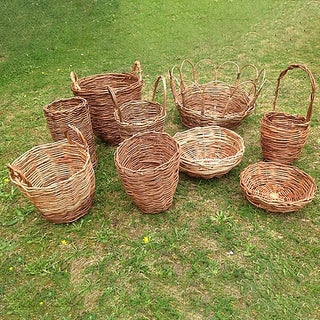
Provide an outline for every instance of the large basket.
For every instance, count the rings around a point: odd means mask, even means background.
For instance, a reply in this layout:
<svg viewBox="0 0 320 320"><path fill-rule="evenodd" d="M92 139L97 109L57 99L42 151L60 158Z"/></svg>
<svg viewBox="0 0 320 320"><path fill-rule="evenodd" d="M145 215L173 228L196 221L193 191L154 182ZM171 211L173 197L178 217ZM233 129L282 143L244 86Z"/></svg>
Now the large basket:
<svg viewBox="0 0 320 320"><path fill-rule="evenodd" d="M115 114L114 114L119 130L122 141L137 133L152 131L163 132L166 113L166 84L164 76L159 76L156 81L153 93L152 101L142 100L133 100L120 105L116 96L112 89L109 86L109 91L113 99L115 107ZM162 80L163 86L163 104L156 102L155 98L158 86L160 80Z"/></svg>
<svg viewBox="0 0 320 320"><path fill-rule="evenodd" d="M62 99L51 102L49 105L44 106L43 109L50 132L53 140L58 141L65 138L65 132L69 129L69 125L73 125L79 129L88 143L91 159L94 169L97 164L97 159L95 151L95 142L92 127L89 109L86 100L80 97L72 97L74 98ZM71 138L76 141L81 142L77 140L77 136L71 129L70 134Z"/></svg>
<svg viewBox="0 0 320 320"><path fill-rule="evenodd" d="M244 143L242 137L230 130L219 126L210 126L206 127L197 127L178 133L174 136L181 148L181 155L180 170L193 177L209 179L215 177L219 177L225 174L241 162L244 152Z"/></svg>
<svg viewBox="0 0 320 320"><path fill-rule="evenodd" d="M22 155L8 166L12 183L19 188L22 193L32 202L44 218L54 223L70 223L87 214L91 207L95 188L95 177L93 168L88 150L88 146L86 141L79 130L74 127L71 127L77 132L78 138L83 142L80 144L72 140L67 131L67 140L60 140L56 142L37 146L31 149Z"/></svg>
<svg viewBox="0 0 320 320"><path fill-rule="evenodd" d="M90 111L93 130L96 136L97 136L104 141L114 145L120 142L120 136L117 124L114 117L114 107L112 99L106 87L110 86L117 96L118 102L120 104L133 100L137 100L141 99L142 93L142 72L140 63L136 61L133 66L131 73L118 73L100 74L82 78L78 80L77 76L73 71L71 74L72 83L71 88L75 96L80 96L86 99L88 103ZM134 74L138 71L138 75Z"/></svg>
<svg viewBox="0 0 320 320"><path fill-rule="evenodd" d="M275 98L273 104L273 111L265 114L261 121L261 143L264 159L268 161L272 161L290 164L299 158L302 148L304 145L310 132L310 122L311 118L316 86L315 80L310 70L306 66L293 64L279 74L279 76L275 93ZM295 69L296 68L304 70L309 76L311 84L311 94L309 107L306 118L305 116L292 115L281 112L276 112L276 104L278 96L280 81L289 70Z"/></svg>
<svg viewBox="0 0 320 320"><path fill-rule="evenodd" d="M158 213L166 210L172 206L173 198L178 182L179 175L180 148L176 141L166 133L150 132L137 134L122 142L115 152L114 159L118 174L121 179L126 192L143 213Z"/></svg>
<svg viewBox="0 0 320 320"><path fill-rule="evenodd" d="M265 70L260 71L253 65L247 65L241 68L235 62L227 61L216 68L211 60L201 60L195 65L189 60L184 60L179 68L180 81L173 75L175 67L169 72L171 89L174 97L175 103L180 115L182 123L188 128L216 125L231 129L239 126L244 119L254 111L255 106L255 102L259 95L265 82ZM197 66L204 61L207 62L214 68L214 80L203 84L199 84L197 78ZM218 73L222 67L230 63L236 67L236 78L234 84L229 84L218 80ZM186 61L192 66L193 80L187 87L183 74L183 67ZM254 79L240 82L242 72L248 68L252 68L255 72ZM179 86L179 93L176 89L176 82ZM260 88L257 87L260 81Z"/></svg>
<svg viewBox="0 0 320 320"><path fill-rule="evenodd" d="M317 187L314 180L310 175L295 167L274 162L259 162L249 166L240 173L240 185L248 200L250 202L256 206L271 212L285 213L299 210L312 201Z"/></svg>

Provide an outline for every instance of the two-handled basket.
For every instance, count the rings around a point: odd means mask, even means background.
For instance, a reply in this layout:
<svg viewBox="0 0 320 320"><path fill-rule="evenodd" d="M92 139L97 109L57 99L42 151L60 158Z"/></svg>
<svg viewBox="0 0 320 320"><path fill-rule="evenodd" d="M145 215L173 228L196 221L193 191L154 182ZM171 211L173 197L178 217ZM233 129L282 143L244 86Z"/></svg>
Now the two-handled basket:
<svg viewBox="0 0 320 320"><path fill-rule="evenodd" d="M281 72L278 78L274 101L273 102L273 111L265 114L261 121L261 143L264 159L268 161L273 161L288 164L290 164L299 158L302 148L306 142L308 136L310 132L310 123L315 95L316 85L315 80L310 70L305 65L291 64L288 68ZM281 79L285 76L288 71L296 68L304 70L309 76L311 84L311 92L310 101L306 117L297 115L293 115L276 111L276 107Z"/></svg>
<svg viewBox="0 0 320 320"><path fill-rule="evenodd" d="M74 221L87 214L92 205L93 197L95 189L95 177L87 143L80 131L75 127L69 127L77 133L77 139L80 143L73 141L70 137L70 129L66 133L66 139L51 143L37 146L24 153L11 164L6 165L10 172L11 181L34 205L44 218L54 223L69 223Z"/></svg>
<svg viewBox="0 0 320 320"><path fill-rule="evenodd" d="M137 133L152 131L160 132L164 132L164 125L166 114L166 84L165 79L161 74L155 82L152 101L142 100L133 100L119 105L118 98L110 86L108 89L113 100L115 108L114 116L117 123L121 138L121 142ZM163 101L162 105L155 101L156 94L160 80L162 81L163 89Z"/></svg>
<svg viewBox="0 0 320 320"><path fill-rule="evenodd" d="M72 81L71 89L75 96L79 96L85 98L88 103L90 111L93 130L96 136L97 136L104 141L114 145L120 143L120 136L115 118L114 117L114 107L112 99L107 89L108 85L114 91L120 104L133 100L137 100L141 99L142 93L142 87L143 83L141 65L139 61L135 61L131 73L117 73L99 74L79 79L75 73L71 72L70 76Z"/></svg>
<svg viewBox="0 0 320 320"><path fill-rule="evenodd" d="M49 129L53 140L56 141L61 140L65 138L65 132L69 129L69 125L73 125L79 129L85 138L88 144L92 163L94 168L97 166L97 159L95 151L95 141L91 121L90 113L87 102L84 98L78 97L74 97L72 98L62 99L54 101L43 107L43 109L47 123ZM77 141L77 136L72 130L70 134L73 140Z"/></svg>
<svg viewBox="0 0 320 320"><path fill-rule="evenodd" d="M217 67L210 59L201 60L195 65L188 59L183 61L179 69L180 81L174 76L174 66L169 73L172 93L183 124L188 128L216 125L231 129L239 126L244 119L254 111L256 101L262 89L265 82L265 69L260 71L252 64L246 65L240 68L238 64L229 60ZM203 84L198 84L197 67L204 62L208 62L214 71L214 80ZM218 80L218 74L222 68L228 64L233 65L236 69L235 81L231 84ZM187 85L183 73L183 67L186 62L192 67L192 79L191 83ZM254 70L254 80L241 81L241 76L246 68L250 68ZM179 87L179 91L176 90L176 82Z"/></svg>

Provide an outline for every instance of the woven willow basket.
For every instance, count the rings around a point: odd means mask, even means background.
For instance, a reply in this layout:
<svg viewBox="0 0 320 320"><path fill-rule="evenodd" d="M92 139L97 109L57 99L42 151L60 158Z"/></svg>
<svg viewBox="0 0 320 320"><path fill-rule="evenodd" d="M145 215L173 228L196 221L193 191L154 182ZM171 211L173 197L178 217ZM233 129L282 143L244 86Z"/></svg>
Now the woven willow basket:
<svg viewBox="0 0 320 320"><path fill-rule="evenodd" d="M285 213L299 210L312 201L317 187L313 178L303 171L295 167L274 162L259 162L249 166L240 173L240 185L248 200L250 202L256 206L271 212Z"/></svg>
<svg viewBox="0 0 320 320"><path fill-rule="evenodd" d="M174 137L181 147L181 155L180 170L193 177L209 179L215 177L219 177L225 174L241 162L245 149L242 137L230 130L219 126L209 126L207 127L198 127L177 133Z"/></svg>
<svg viewBox="0 0 320 320"><path fill-rule="evenodd" d="M60 140L56 142L37 146L31 149L22 155L8 166L12 183L19 188L22 193L32 202L44 218L54 223L69 223L74 221L87 214L91 207L95 188L95 177L93 167L91 162L87 143L80 131L74 127L71 128L77 132L78 138L82 143L75 142L70 138L68 130L67 136L67 140Z"/></svg>
<svg viewBox="0 0 320 320"><path fill-rule="evenodd" d="M188 128L216 125L231 129L239 126L244 119L254 111L255 106L255 102L259 95L265 82L265 70L258 71L256 67L252 65L247 65L241 68L235 62L227 61L216 68L211 60L201 60L195 65L189 60L184 60L179 68L180 81L173 75L175 67L169 72L172 93L183 124ZM213 81L203 84L199 84L197 78L197 66L204 61L209 62L214 69L215 76ZM236 67L236 78L234 84L229 84L218 80L218 74L221 68L230 63ZM192 66L193 80L187 87L182 71L183 67L186 62ZM241 75L246 68L252 68L255 72L254 80L244 81L240 82ZM178 93L176 89L176 82L180 88ZM249 84L250 91L245 90ZM260 82L260 87L257 89L258 82Z"/></svg>
<svg viewBox="0 0 320 320"><path fill-rule="evenodd" d="M279 76L275 93L275 98L273 104L273 111L265 114L261 121L261 143L264 159L268 161L273 161L290 164L299 158L302 148L306 142L308 136L310 132L310 125L316 86L315 80L310 70L306 66L293 64L279 74ZM289 70L295 69L296 68L304 70L309 76L311 84L311 95L308 110L306 117L303 116L293 115L281 112L276 112L276 106L279 90L281 80Z"/></svg>
<svg viewBox="0 0 320 320"><path fill-rule="evenodd" d="M172 204L175 191L178 183L179 177L180 148L176 141L166 133L150 132L136 134L128 139L124 140L119 146L115 152L114 159L118 174L121 179L126 192L143 213L158 213L166 210L170 208Z"/></svg>
<svg viewBox="0 0 320 320"><path fill-rule="evenodd" d="M65 138L65 132L69 129L68 125L73 125L79 129L88 143L91 159L94 169L97 164L97 159L95 151L95 142L91 123L90 112L86 100L80 97L73 97L75 98L62 99L51 102L50 104L43 107L44 114L53 140L56 141L61 140ZM75 141L82 142L77 140L77 136L71 129L70 134L71 138Z"/></svg>
<svg viewBox="0 0 320 320"><path fill-rule="evenodd" d="M75 96L79 96L85 98L88 103L90 111L93 130L96 136L97 136L104 141L114 145L120 143L120 136L117 124L114 117L114 107L112 99L107 89L108 86L112 88L117 97L119 105L128 101L141 99L142 91L142 72L140 63L136 61L131 72L132 73L116 73L100 74L82 78L78 80L77 76L73 71L70 76L72 81L71 89ZM138 71L138 75L134 74Z"/></svg>
<svg viewBox="0 0 320 320"><path fill-rule="evenodd" d="M119 130L122 141L137 133L152 131L163 132L166 113L166 84L164 76L159 76L156 81L153 93L152 101L142 100L133 100L120 105L119 104L116 96L111 88L108 88L114 103L115 109L115 114L114 114ZM160 80L162 80L163 88L163 104L155 102L155 98L158 86Z"/></svg>

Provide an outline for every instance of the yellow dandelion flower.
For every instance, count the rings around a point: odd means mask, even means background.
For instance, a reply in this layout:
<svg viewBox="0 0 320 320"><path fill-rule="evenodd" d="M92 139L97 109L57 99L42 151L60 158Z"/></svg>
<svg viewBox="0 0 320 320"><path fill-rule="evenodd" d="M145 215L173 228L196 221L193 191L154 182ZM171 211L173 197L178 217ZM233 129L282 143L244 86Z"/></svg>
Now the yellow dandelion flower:
<svg viewBox="0 0 320 320"><path fill-rule="evenodd" d="M144 243L148 243L149 242L149 238L148 237L144 237Z"/></svg>
<svg viewBox="0 0 320 320"><path fill-rule="evenodd" d="M24 93L23 97L27 97L26 93L25 95Z"/></svg>
<svg viewBox="0 0 320 320"><path fill-rule="evenodd" d="M43 301L40 301L39 305L41 306L45 303Z"/></svg>
<svg viewBox="0 0 320 320"><path fill-rule="evenodd" d="M42 75L46 74L44 73L46 72L41 72Z"/></svg>
<svg viewBox="0 0 320 320"><path fill-rule="evenodd" d="M13 271L13 267L12 266L8 269L11 271Z"/></svg>
<svg viewBox="0 0 320 320"><path fill-rule="evenodd" d="M57 72L60 72L62 70L59 68L57 68Z"/></svg>
<svg viewBox="0 0 320 320"><path fill-rule="evenodd" d="M86 61L82 61L83 65L85 62Z"/></svg>
<svg viewBox="0 0 320 320"><path fill-rule="evenodd" d="M10 180L8 178L5 178L4 180L7 184Z"/></svg>
<svg viewBox="0 0 320 320"><path fill-rule="evenodd" d="M66 240L62 240L61 243L62 245L66 245L67 243L67 241Z"/></svg>

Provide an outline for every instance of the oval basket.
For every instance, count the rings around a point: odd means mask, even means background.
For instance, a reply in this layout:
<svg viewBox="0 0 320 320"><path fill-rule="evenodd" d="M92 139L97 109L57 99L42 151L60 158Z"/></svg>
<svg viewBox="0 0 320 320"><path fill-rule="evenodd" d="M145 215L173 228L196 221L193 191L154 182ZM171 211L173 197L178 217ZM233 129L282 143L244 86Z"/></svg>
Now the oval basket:
<svg viewBox="0 0 320 320"><path fill-rule="evenodd" d="M142 100L133 100L120 105L116 96L112 89L108 88L113 100L115 108L114 114L119 130L122 141L138 133L151 131L160 132L164 132L164 125L166 114L166 84L164 76L159 76L155 83L153 94L152 101ZM162 80L163 88L163 104L156 102L155 98L158 86L160 80Z"/></svg>
<svg viewBox="0 0 320 320"><path fill-rule="evenodd" d="M143 213L158 213L166 210L170 208L172 204L175 191L178 183L179 177L180 148L177 142L166 133L149 132L134 135L121 143L115 152L114 159L118 174L127 193Z"/></svg>
<svg viewBox="0 0 320 320"><path fill-rule="evenodd" d="M87 142L93 166L95 168L97 164L97 159L95 151L95 143L88 104L86 100L80 97L74 97L72 98L56 100L43 107L43 109L49 130L54 141L65 139L65 132L69 130L69 125L72 125L78 128L83 135ZM77 137L71 129L70 136L74 141L81 142Z"/></svg>
<svg viewBox="0 0 320 320"><path fill-rule="evenodd" d="M90 111L93 130L96 136L112 145L117 145L120 141L120 136L117 124L114 117L114 107L112 99L107 89L108 86L112 88L117 97L119 105L120 104L133 100L140 100L142 95L142 72L140 62L136 61L133 66L131 73L117 73L99 74L78 79L76 74L72 71L70 76L72 80L71 90L72 90L75 96L79 96L85 98L88 103Z"/></svg>
<svg viewBox="0 0 320 320"><path fill-rule="evenodd" d="M74 127L71 128L77 132L78 139L82 141L82 145L72 140L67 132L67 140L61 140L53 143L36 146L25 153L15 160L11 165L7 165L9 169L11 181L35 206L44 218L53 223L69 223L74 221L87 214L92 205L93 196L95 189L95 177L86 141L79 130Z"/></svg>
<svg viewBox="0 0 320 320"><path fill-rule="evenodd" d="M253 65L246 65L240 69L237 63L228 60L216 68L211 60L201 60L195 65L189 60L184 60L179 68L180 80L173 76L175 67L169 72L170 82L172 93L183 124L188 128L216 125L231 129L239 126L244 119L254 111L255 106L255 102L259 95L265 82L265 70L260 71ZM197 66L204 61L208 62L214 69L214 80L204 84L199 84L197 78ZM218 80L218 72L227 64L233 64L236 68L236 78L234 83L230 84ZM185 62L189 63L192 69L193 79L192 83L187 86L183 74L183 67ZM241 75L246 68L251 68L255 71L254 80L240 81ZM178 93L176 89L176 82L180 88ZM260 82L260 87L257 89L258 82ZM249 84L250 90L245 89Z"/></svg>
<svg viewBox="0 0 320 320"><path fill-rule="evenodd" d="M264 159L268 161L273 161L286 164L290 164L299 158L302 148L306 142L307 139L310 132L310 125L316 86L315 80L310 70L306 66L293 64L279 74L279 76L275 93L275 98L273 104L273 111L265 114L261 121L261 126L260 130L261 134L261 145ZM296 68L304 70L309 76L311 84L311 92L309 108L306 117L303 116L293 115L281 112L276 112L276 107L281 79L285 76L288 71Z"/></svg>
<svg viewBox="0 0 320 320"><path fill-rule="evenodd" d="M214 177L219 177L225 174L241 162L245 149L242 137L230 130L219 126L210 126L206 127L198 127L177 133L174 137L181 147L181 155L180 170L193 177L200 178L210 179Z"/></svg>
<svg viewBox="0 0 320 320"><path fill-rule="evenodd" d="M259 162L249 166L240 173L240 185L249 202L258 207L265 209L266 211L283 213L296 211L302 208L313 200L317 187L313 178L303 171L295 167L283 164L272 162Z"/></svg>

